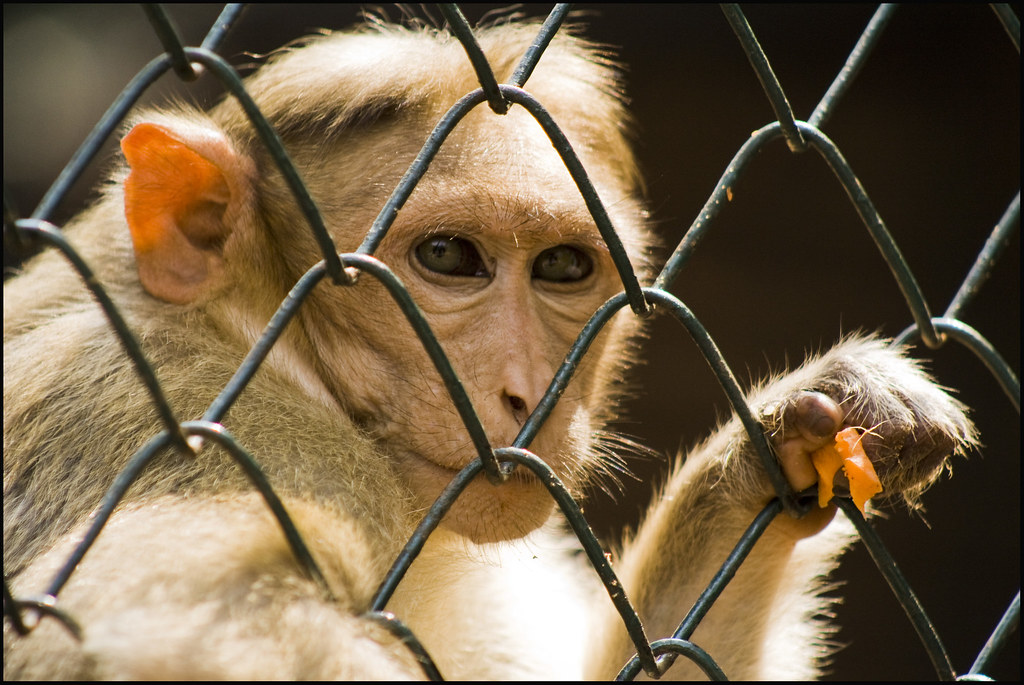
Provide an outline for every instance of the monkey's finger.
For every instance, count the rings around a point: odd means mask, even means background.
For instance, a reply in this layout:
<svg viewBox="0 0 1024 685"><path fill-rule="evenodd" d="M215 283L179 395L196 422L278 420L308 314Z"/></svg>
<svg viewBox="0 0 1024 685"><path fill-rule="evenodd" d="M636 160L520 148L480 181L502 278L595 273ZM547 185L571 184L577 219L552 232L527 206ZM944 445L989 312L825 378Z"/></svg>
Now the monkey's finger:
<svg viewBox="0 0 1024 685"><path fill-rule="evenodd" d="M776 436L775 445L781 468L791 486L798 492L814 485L819 479L811 459L811 453L833 440L836 433L842 426L844 412L835 401L820 392L802 391L787 402L783 414L783 432Z"/></svg>

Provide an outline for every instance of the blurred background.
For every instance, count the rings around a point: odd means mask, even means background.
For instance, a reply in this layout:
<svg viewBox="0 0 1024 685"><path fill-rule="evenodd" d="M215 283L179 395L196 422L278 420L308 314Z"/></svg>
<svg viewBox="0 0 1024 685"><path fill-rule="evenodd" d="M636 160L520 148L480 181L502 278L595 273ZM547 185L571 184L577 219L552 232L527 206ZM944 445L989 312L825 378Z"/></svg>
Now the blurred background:
<svg viewBox="0 0 1024 685"><path fill-rule="evenodd" d="M845 155L898 243L936 316L941 315L1020 184L1020 56L988 5L915 3L899 8L874 53L823 129ZM857 329L896 335L912 321L909 310L864 226L823 160L813 152L794 155L780 138L765 148L733 190L733 198L672 288L705 325L743 385ZM625 65L648 196L667 256L698 213L737 150L753 131L774 120L770 106L728 23L717 5L631 4L578 5L575 17L593 40L613 46ZM958 672L965 672L1020 586L1020 417L976 357L955 342L935 351L918 348L938 377L974 409L984 445L924 496L924 518L896 508L875 525L936 626ZM3 87L4 195L21 216L28 216L86 135L131 77L162 50L139 7L128 5L4 5ZM613 502L597 492L586 511L601 534L613 537L636 518L671 456L702 438L728 408L717 382L679 325L656 317L633 379L635 391L619 428L665 457L638 461ZM808 118L873 14L875 5L845 4L748 5L743 8L800 120ZM833 679L930 680L936 676L912 628L862 546L856 546L837 573L844 601L837 609L838 641L846 645L833 662ZM249 7L219 51L235 65L255 65L257 56L319 28L342 29L359 20L359 5L256 5ZM1020 375L1020 227L1005 254L962 318L985 336ZM143 100L153 104L174 95L208 105L222 93L210 75L186 86L167 73ZM168 10L187 44L198 45L220 10L220 5L168 5ZM117 149L109 140L104 152L61 205L54 220L59 225L83 206ZM1019 680L1019 634L995 660L990 676ZM469 4L462 11L475 23L497 6ZM5 241L5 272L22 257ZM550 5L524 5L524 14L544 16ZM385 5L383 13L398 20L403 10ZM416 8L415 13L441 16L434 7Z"/></svg>

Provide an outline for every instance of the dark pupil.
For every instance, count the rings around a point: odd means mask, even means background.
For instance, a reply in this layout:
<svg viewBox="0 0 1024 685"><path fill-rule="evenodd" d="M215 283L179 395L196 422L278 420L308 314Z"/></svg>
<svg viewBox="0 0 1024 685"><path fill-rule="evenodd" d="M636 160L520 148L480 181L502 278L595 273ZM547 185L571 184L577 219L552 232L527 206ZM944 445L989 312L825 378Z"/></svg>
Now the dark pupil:
<svg viewBox="0 0 1024 685"><path fill-rule="evenodd" d="M478 277L487 277L489 274L476 248L467 240L450 236L437 236L428 239L418 245L416 251L417 258L424 267L434 272L448 275Z"/></svg>
<svg viewBox="0 0 1024 685"><path fill-rule="evenodd" d="M534 277L543 280L555 282L566 282L582 280L592 272L593 264L589 257L579 249L565 245L561 245L545 250L539 255L534 263L532 272Z"/></svg>

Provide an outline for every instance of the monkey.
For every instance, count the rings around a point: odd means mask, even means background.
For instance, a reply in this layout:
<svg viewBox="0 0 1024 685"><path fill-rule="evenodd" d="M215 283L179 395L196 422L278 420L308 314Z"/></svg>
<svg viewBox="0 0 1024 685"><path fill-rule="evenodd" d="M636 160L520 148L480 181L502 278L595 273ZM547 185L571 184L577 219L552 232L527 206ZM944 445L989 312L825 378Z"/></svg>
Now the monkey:
<svg viewBox="0 0 1024 685"><path fill-rule="evenodd" d="M5 624L5 677L65 679L418 678L424 674L401 642L364 616L378 583L440 491L478 454L437 372L381 282L365 272L352 284L319 283L221 423L257 458L323 572L331 597L297 564L276 520L214 440L193 453L168 451L143 472L60 593L58 604L82 626L81 641L45 617L26 637ZM64 228L135 332L177 417L202 417L297 281L323 257L286 183L237 103L229 98L206 112L184 106L135 113L120 144L125 158L98 200ZM513 445L589 316L623 289L608 248L549 138L523 107L513 106L502 117L476 107L451 133L374 253L405 285L450 359L493 447ZM160 429L159 418L107 321L62 256L47 251L4 285L4 566L15 597L41 593L82 536L93 509L130 458ZM477 475L431 535L386 607L412 630L445 676L458 679L595 678L614 676L636 650L600 584L567 542L549 492L522 466L498 486ZM310 39L273 54L245 87L283 140L341 253L353 253L441 115L479 84L460 44L443 30L376 25ZM747 394L793 491L815 487L810 455L846 425L864 428L863 441L889 496L913 499L939 475L948 458L978 441L966 409L902 352L876 337L849 337L791 373L765 381ZM776 494L744 428L733 416L676 464L638 529L612 551L616 572L651 636L669 636L752 519ZM827 645L825 580L855 535L831 504L798 518L778 515L692 637L732 679L809 678L819 675ZM634 265L647 278L655 239L640 195L620 77L610 56L572 33L558 33L527 83L572 142ZM643 323L624 310L599 333L530 447L574 493L610 468L604 435ZM507 78L538 32L535 22L508 22L477 30L477 38L499 80ZM701 674L692 662L679 658L664 677L683 678Z"/></svg>

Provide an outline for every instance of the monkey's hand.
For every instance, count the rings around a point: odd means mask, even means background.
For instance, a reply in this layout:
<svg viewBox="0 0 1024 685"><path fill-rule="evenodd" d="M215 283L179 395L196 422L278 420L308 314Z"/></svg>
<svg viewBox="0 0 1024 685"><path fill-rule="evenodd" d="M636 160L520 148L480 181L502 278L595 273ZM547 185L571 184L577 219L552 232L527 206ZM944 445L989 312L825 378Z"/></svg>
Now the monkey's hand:
<svg viewBox="0 0 1024 685"><path fill-rule="evenodd" d="M758 409L788 482L797 493L816 485L819 476L811 461L811 453L833 441L838 430L851 426L861 429L861 442L883 485L882 498L901 496L913 506L918 495L937 478L949 457L976 443L974 427L966 415L966 408L937 385L914 361L878 338L853 338L838 345L823 356L808 362L795 372L764 388L752 398L752 406ZM836 475L836 493L848 493L848 484L841 472Z"/></svg>
<svg viewBox="0 0 1024 685"><path fill-rule="evenodd" d="M863 429L861 443L883 485L882 497L904 497L911 501L936 478L947 458L975 443L975 431L962 404L950 396L901 351L876 338L850 338L792 372L770 380L747 395L747 404L759 419L791 487L797 492L813 489L819 479L810 455L835 440L837 432L848 427ZM643 588L633 595L651 634L669 634L716 575L755 515L777 494L743 424L735 416L680 462L633 539L627 542L617 565L624 587ZM694 635L732 679L764 678L762 667L735 655L749 654L749 637L777 633L781 624L787 631L807 631L808 639L793 642L812 646L813 617L826 614L830 606L821 593L821 580L835 568L839 555L857 537L853 525L831 525L838 508L833 502L820 509L816 504L800 519L784 514L776 516ZM632 644L623 644L622 653L632 652ZM814 542L793 544L816 535ZM836 483L835 490L842 494L844 483Z"/></svg>

